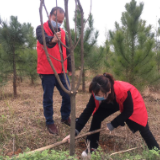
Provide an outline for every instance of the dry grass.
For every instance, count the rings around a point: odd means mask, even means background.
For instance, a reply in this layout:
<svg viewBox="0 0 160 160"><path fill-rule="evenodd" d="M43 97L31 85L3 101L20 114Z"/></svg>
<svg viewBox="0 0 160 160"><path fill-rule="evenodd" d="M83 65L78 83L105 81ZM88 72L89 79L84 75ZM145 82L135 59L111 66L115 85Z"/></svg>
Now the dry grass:
<svg viewBox="0 0 160 160"><path fill-rule="evenodd" d="M0 94L0 155L8 155L12 152L18 149L22 149L22 151L25 151L27 147L33 150L62 140L65 136L69 134L70 130L68 126L61 124L60 105L61 107L61 97L56 88L54 91L54 120L58 127L59 132L59 136L49 134L46 128L45 123L45 119L43 115L42 98L43 93L40 80L38 80L34 86L30 86L28 80L26 80L19 84L18 89L18 96L15 100L12 95L12 83L8 83L5 87L1 89ZM132 134L127 127L119 127L112 132L110 136L106 135L105 136L105 132L101 133L100 141L100 145L105 152L111 152L138 146L143 143L144 143L139 134L140 133ZM149 116L149 122L151 130L156 139L160 143L159 129L160 125L160 111L159 107L160 103L160 92L151 92L147 88L143 94L144 98L147 108ZM76 98L77 109L76 116L77 118L84 109L89 99L90 95L89 93L85 93L79 92ZM78 155L86 148L85 143L85 139L81 139L76 142L76 152ZM102 124L103 127L119 113L115 113L115 114L106 119ZM89 129L91 118L90 119L82 131L82 133L87 132ZM69 148L68 144L55 148L58 149L65 150Z"/></svg>

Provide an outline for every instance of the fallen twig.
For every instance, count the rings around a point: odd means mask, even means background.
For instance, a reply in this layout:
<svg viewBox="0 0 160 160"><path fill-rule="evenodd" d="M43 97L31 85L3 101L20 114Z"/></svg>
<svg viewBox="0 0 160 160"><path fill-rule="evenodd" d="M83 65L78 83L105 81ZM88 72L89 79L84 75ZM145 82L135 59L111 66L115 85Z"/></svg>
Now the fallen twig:
<svg viewBox="0 0 160 160"><path fill-rule="evenodd" d="M28 154L32 154L38 151L40 151L38 152L42 151L53 148L60 145L64 144L68 142L68 140L64 141L62 141L55 143L51 145L46 146L32 151L25 153ZM105 130L107 128L104 128L100 129L90 132L80 135L74 138L77 139L78 139L83 137L89 135L100 132Z"/></svg>
<svg viewBox="0 0 160 160"><path fill-rule="evenodd" d="M64 144L68 142L68 140L64 141L61 141L47 146L34 150L27 153L25 154L32 154L38 151L40 151L38 152L42 151L53 148L60 145ZM94 131L85 133L74 138L76 139L76 140L83 137L94 134L95 133L102 132L100 131L105 131L106 127L99 129ZM106 135L110 135L111 137L111 134L106 134L105 132Z"/></svg>
<svg viewBox="0 0 160 160"><path fill-rule="evenodd" d="M134 150L138 148L141 148L142 146L138 147L137 147L126 150L121 151L112 153L112 154L109 155L112 156L116 154L128 152L132 150Z"/></svg>

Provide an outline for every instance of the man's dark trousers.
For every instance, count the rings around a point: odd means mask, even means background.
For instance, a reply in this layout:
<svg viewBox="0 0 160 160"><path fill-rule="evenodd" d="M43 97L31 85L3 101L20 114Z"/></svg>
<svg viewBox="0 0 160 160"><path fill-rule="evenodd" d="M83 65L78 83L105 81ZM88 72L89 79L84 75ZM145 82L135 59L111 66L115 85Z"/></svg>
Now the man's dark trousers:
<svg viewBox="0 0 160 160"><path fill-rule="evenodd" d="M52 124L54 123L53 116L53 97L54 87L56 86L59 91L61 96L62 96L62 103L60 111L61 113L61 117L63 120L67 120L69 118L71 110L70 101L70 96L66 93L63 91L58 82L54 74L50 74L46 75L45 74L41 74L40 76L42 81L42 85L44 93L43 94L43 103L44 115L46 119L46 124ZM68 88L67 85L65 81L64 74L62 73L63 74L59 74L60 79L65 88L69 89ZM68 82L69 82L68 76L66 74L67 78Z"/></svg>

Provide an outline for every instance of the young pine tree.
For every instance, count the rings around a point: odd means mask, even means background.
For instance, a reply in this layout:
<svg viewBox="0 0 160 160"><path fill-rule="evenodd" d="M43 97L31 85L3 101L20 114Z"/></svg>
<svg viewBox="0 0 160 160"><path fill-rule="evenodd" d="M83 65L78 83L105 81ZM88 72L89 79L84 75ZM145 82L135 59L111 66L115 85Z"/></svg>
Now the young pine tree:
<svg viewBox="0 0 160 160"><path fill-rule="evenodd" d="M160 72L160 18L158 21L158 28L156 28L156 33L155 37L156 35L155 40L155 49L156 55L157 69L159 74Z"/></svg>
<svg viewBox="0 0 160 160"><path fill-rule="evenodd" d="M154 76L155 70L155 54L152 50L154 46L154 35L151 31L151 26L146 26L146 22L145 21L140 19L143 9L143 3L137 4L135 0L133 0L125 5L126 11L122 13L122 17L121 20L122 24L121 28L120 26L116 21L115 25L116 29L115 31L109 31L110 37L111 42L114 47L114 57L112 61L113 69L114 73L118 76L123 80L125 80L133 84L139 84L136 86L140 86L148 82L152 81Z"/></svg>
<svg viewBox="0 0 160 160"><path fill-rule="evenodd" d="M1 26L0 31L0 42L2 46L3 51L4 51L1 56L3 57L3 61L5 62L5 66L6 65L8 70L4 69L7 74L13 74L13 89L14 97L18 96L17 95L17 83L16 85L17 76L18 58L20 54L26 47L31 48L29 47L33 47L33 43L34 39L33 34L33 29L30 24L26 24L26 23L23 24L19 23L17 17L12 16L11 15L9 24L1 20L0 21ZM4 73L4 70L3 71Z"/></svg>
<svg viewBox="0 0 160 160"><path fill-rule="evenodd" d="M37 51L34 49L25 49L23 53L22 52L19 58L21 62L22 63L18 63L20 64L18 65L21 70L22 70L22 74L25 76L29 77L30 81L30 84L33 85L38 76L36 68L37 68Z"/></svg>
<svg viewBox="0 0 160 160"><path fill-rule="evenodd" d="M4 55L1 43L0 46L0 87L4 86L7 82L7 75L5 71L9 68L8 67L3 59L3 53Z"/></svg>
<svg viewBox="0 0 160 160"><path fill-rule="evenodd" d="M96 32L93 26L94 22L92 14L90 14L87 23L86 20L84 18L84 23L86 22L84 32L84 36L83 34L84 40L84 67L82 75L82 91L85 92L86 84L85 85L86 74L86 70L96 70L98 65L99 66L100 66L100 62L103 58L103 51L101 47L100 48L96 46L96 44L99 33L97 30ZM72 29L71 28L72 38L73 42L78 41L79 37L81 34L81 15L79 10L77 9L76 19L75 17L74 20L75 22L76 20L76 24L77 28L76 32ZM80 40L76 48L75 49L75 53L76 69L79 69L81 65L80 62ZM65 26L64 26L65 28L67 27Z"/></svg>

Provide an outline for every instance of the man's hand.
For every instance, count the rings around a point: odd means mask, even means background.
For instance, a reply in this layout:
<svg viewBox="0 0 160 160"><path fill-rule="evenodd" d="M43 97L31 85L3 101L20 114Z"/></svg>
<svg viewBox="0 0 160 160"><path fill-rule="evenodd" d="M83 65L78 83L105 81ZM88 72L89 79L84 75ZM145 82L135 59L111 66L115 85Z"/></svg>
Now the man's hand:
<svg viewBox="0 0 160 160"><path fill-rule="evenodd" d="M69 144L70 142L70 135L66 136L62 141L68 141Z"/></svg>
<svg viewBox="0 0 160 160"><path fill-rule="evenodd" d="M61 40L61 31L56 33L56 35L54 35L53 39L52 39L51 43L57 43L59 41L58 38ZM56 36L57 35L57 36ZM58 37L58 38L57 37Z"/></svg>
<svg viewBox="0 0 160 160"><path fill-rule="evenodd" d="M69 76L72 76L72 72L68 72Z"/></svg>

